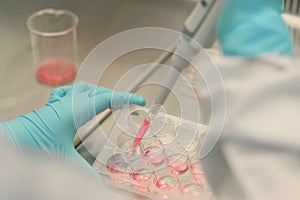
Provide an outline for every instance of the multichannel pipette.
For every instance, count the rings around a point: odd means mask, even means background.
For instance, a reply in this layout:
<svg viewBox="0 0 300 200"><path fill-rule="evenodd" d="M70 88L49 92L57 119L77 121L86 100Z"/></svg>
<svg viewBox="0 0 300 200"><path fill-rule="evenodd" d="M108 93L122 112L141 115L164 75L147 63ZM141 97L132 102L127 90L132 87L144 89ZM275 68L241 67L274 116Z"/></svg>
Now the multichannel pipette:
<svg viewBox="0 0 300 200"><path fill-rule="evenodd" d="M151 107L144 121L141 125L131 147L131 152L135 149L146 133L150 127L151 121L150 115L156 115L159 110L160 106L163 105L171 90L178 78L182 70L190 65L190 61L198 54L202 47L207 48L211 47L215 39L215 27L218 16L222 6L223 1L217 0L201 0L191 14L187 20L186 20L182 35L178 41L175 52L172 58L172 62L174 70L170 70L166 78L165 83L158 93L154 102L154 106ZM202 46L198 45L201 44Z"/></svg>

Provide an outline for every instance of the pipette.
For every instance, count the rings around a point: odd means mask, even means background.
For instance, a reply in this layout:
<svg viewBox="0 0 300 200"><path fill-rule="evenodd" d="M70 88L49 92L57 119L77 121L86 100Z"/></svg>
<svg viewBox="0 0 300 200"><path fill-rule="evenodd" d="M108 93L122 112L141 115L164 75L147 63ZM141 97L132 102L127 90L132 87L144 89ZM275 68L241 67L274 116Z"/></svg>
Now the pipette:
<svg viewBox="0 0 300 200"><path fill-rule="evenodd" d="M141 125L138 131L137 136L136 136L130 149L131 152L135 149L142 139L148 130L150 125L151 121L149 117L146 117L146 118Z"/></svg>
<svg viewBox="0 0 300 200"><path fill-rule="evenodd" d="M137 135L134 140L130 150L133 151L137 146L144 136L148 130L150 126L151 122L151 116L155 116L158 112L162 104L157 104L157 100L159 99L156 99L155 103L151 106L145 118L145 119L141 125L138 131Z"/></svg>
<svg viewBox="0 0 300 200"><path fill-rule="evenodd" d="M170 70L167 75L164 87L161 88L154 102L154 106L151 107L136 136L131 147L131 152L135 149L146 133L150 127L151 121L150 115L156 115L160 107L165 101L178 78L182 70L190 65L190 61L198 54L202 47L208 48L211 47L215 39L215 27L218 16L223 3L223 1L213 0L201 0L197 5L187 20L186 20L182 35L179 39L177 44L175 53L173 54L172 61L173 66L175 70ZM197 44L201 44L202 46L200 46Z"/></svg>
<svg viewBox="0 0 300 200"><path fill-rule="evenodd" d="M188 66L189 66L189 62L185 60L180 56L178 55L182 55L181 51L188 46L191 39L185 36L182 36L179 41L177 46L177 50L176 51L172 58L173 65L174 69L172 69L169 71L165 80L164 87L161 87L160 90L157 95L153 104L149 110L145 119L141 125L131 147L131 151L133 151L137 146L144 136L148 130L150 126L151 122L151 115L154 116L156 115L168 96L172 88L175 84L182 70ZM187 51L189 55L190 56L194 56L199 52L200 48L199 48L195 45L193 49L192 47Z"/></svg>

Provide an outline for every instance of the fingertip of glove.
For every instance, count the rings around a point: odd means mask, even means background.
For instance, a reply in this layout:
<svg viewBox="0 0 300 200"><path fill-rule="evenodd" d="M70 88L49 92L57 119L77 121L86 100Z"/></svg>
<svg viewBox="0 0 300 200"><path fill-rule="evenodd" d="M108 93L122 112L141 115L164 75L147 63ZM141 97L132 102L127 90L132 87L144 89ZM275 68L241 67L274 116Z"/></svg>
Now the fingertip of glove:
<svg viewBox="0 0 300 200"><path fill-rule="evenodd" d="M137 105L144 106L146 105L146 100L141 96L137 95L133 95L131 99L131 102L129 102Z"/></svg>

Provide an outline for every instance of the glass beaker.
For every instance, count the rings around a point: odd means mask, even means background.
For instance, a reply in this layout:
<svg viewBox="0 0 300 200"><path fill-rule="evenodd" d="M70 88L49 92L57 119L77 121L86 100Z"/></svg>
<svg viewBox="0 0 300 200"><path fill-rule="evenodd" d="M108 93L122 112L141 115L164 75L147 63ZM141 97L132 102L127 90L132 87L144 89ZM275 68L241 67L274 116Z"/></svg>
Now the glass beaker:
<svg viewBox="0 0 300 200"><path fill-rule="evenodd" d="M30 31L31 42L33 58L33 63L35 67L38 80L44 83L55 85L62 84L73 80L76 74L77 56L77 35L78 17L73 12L66 10L44 9L32 14L28 19L27 24L28 28Z"/></svg>

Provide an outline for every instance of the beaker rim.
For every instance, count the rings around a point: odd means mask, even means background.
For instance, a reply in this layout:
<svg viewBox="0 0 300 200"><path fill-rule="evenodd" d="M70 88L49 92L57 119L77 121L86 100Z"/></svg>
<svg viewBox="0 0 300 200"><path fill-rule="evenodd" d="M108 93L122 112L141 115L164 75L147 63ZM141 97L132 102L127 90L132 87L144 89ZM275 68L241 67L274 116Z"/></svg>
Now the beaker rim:
<svg viewBox="0 0 300 200"><path fill-rule="evenodd" d="M77 15L71 11L63 9L46 8L48 9L43 9L36 12L30 15L26 22L27 26L31 33L33 33L37 35L49 37L52 37L65 35L71 32L75 29L76 29L79 22L79 19ZM37 30L31 23L34 18L45 14L55 14L57 15L66 14L72 17L72 23L69 27L64 30L60 31L49 32Z"/></svg>

